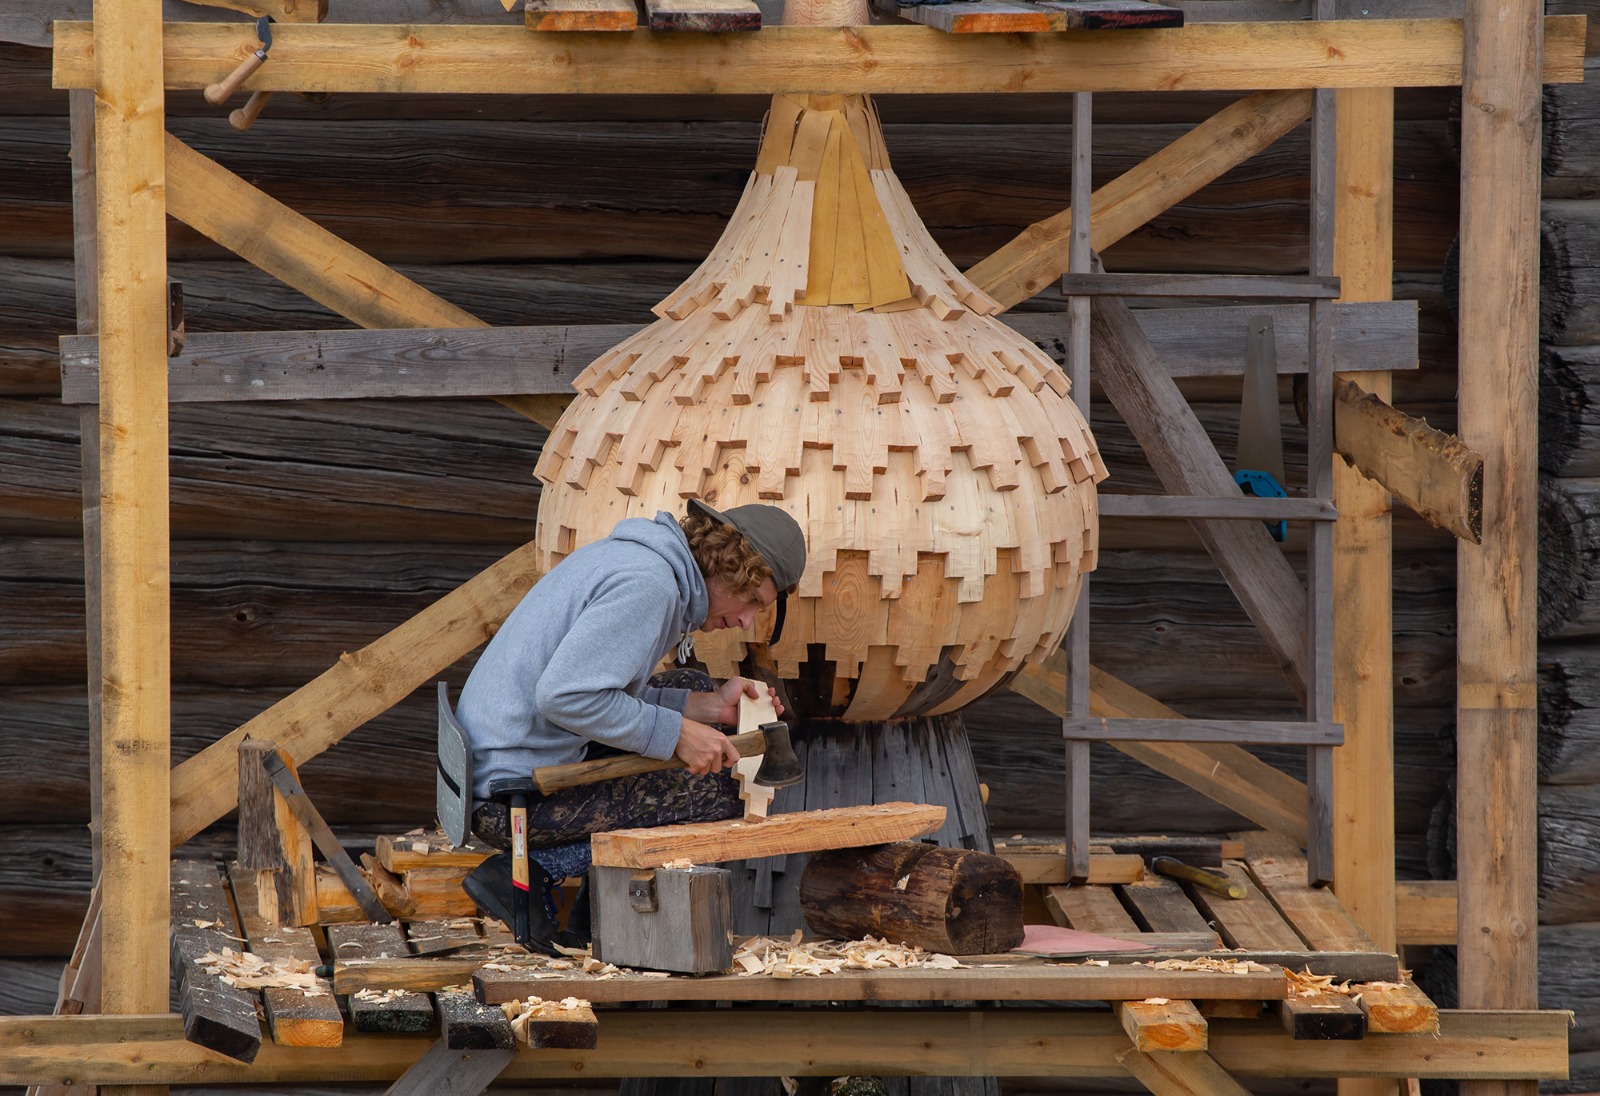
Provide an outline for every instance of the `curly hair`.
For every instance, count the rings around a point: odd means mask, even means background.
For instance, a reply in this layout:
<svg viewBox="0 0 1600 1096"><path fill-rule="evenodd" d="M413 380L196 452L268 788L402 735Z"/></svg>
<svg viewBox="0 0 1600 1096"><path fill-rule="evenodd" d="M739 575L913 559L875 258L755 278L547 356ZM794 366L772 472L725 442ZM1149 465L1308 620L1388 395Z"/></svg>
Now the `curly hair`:
<svg viewBox="0 0 1600 1096"><path fill-rule="evenodd" d="M703 515L691 513L679 519L696 563L707 580L717 577L725 578L734 596L752 599L765 580L773 576L771 569L763 558L736 528Z"/></svg>

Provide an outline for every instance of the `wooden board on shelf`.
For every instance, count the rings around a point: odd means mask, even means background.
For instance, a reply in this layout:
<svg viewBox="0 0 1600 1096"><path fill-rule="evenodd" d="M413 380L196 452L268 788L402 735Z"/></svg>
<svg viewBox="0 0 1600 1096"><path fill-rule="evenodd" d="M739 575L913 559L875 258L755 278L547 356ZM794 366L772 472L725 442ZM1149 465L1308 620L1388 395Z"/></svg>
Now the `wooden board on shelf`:
<svg viewBox="0 0 1600 1096"><path fill-rule="evenodd" d="M958 0L948 3L901 6L893 0L874 0L874 10L954 34L999 33L1037 33L1072 29L1089 30L1128 28L1180 27L1185 23L1183 10L1143 0Z"/></svg>
<svg viewBox="0 0 1600 1096"><path fill-rule="evenodd" d="M604 32L629 31L635 30L639 22L634 0L526 0L525 13L525 24L530 31L547 32L595 31Z"/></svg>
<svg viewBox="0 0 1600 1096"><path fill-rule="evenodd" d="M679 31L718 33L760 30L761 26L761 10L752 0L645 0L650 30L666 32Z"/></svg>

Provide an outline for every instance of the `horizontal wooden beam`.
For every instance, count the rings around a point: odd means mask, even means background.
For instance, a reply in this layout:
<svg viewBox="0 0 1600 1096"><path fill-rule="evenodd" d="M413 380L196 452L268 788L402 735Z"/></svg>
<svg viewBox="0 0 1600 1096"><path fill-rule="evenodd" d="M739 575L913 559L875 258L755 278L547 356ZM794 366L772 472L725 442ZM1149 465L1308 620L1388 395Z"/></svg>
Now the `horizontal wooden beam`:
<svg viewBox="0 0 1600 1096"><path fill-rule="evenodd" d="M1453 945L1457 938L1457 883L1453 880L1428 880L1424 881L1399 881L1395 883L1396 923L1396 943L1400 945Z"/></svg>
<svg viewBox="0 0 1600 1096"><path fill-rule="evenodd" d="M497 94L1013 93L1018 92L1249 90L1379 86L1458 86L1462 75L1463 38L1460 20L1425 19L1375 22L1212 24L1126 33L1019 36L955 36L922 26L775 27L735 38L621 33L585 38L531 34L521 27L473 26L283 25L275 30L271 61L249 78L243 90ZM200 89L223 78L256 45L252 27L168 23L162 43L167 88ZM1554 15L1546 19L1544 83L1581 82L1585 19ZM55 25L55 87L91 88L95 79L91 23L67 22Z"/></svg>
<svg viewBox="0 0 1600 1096"><path fill-rule="evenodd" d="M1069 740L1159 742L1183 742L1338 746L1344 743L1344 730L1342 724L1299 721L1232 720L1221 719L1098 718L1068 721L1063 724L1063 736Z"/></svg>
<svg viewBox="0 0 1600 1096"><path fill-rule="evenodd" d="M1234 275L1167 273L1115 273L1088 272L1063 274L1059 282L1064 296L1174 297L1303 300L1336 298L1340 295L1339 278L1277 275Z"/></svg>
<svg viewBox="0 0 1600 1096"><path fill-rule="evenodd" d="M724 1011L709 1025L701 1012L664 1009L602 1014L604 1053L521 1049L501 1080L578 1077L894 1074L1115 1077L1123 1074L1116 1057L1128 1048L1128 1037L1110 1013L1046 1009L948 1009ZM19 1085L40 1081L97 1084L325 1083L330 1076L345 1081L385 1081L399 1076L437 1040L432 1036L351 1036L338 1048L311 1050L265 1044L251 1066L231 1061L184 1041L180 1016L0 1017L0 1084ZM1558 1079L1566 1077L1569 1012L1441 1011L1439 1036L1388 1036L1351 1043L1295 1042L1273 1022L1233 1022L1213 1027L1208 1051L1222 1068L1237 1076Z"/></svg>
<svg viewBox="0 0 1600 1096"><path fill-rule="evenodd" d="M1336 378L1334 396L1334 445L1337 452L1429 523L1475 545L1481 541L1483 516L1483 457L1453 436L1432 427L1421 419L1403 413L1346 378Z"/></svg>
<svg viewBox="0 0 1600 1096"><path fill-rule="evenodd" d="M423 398L571 394L571 379L601 354L643 327L637 323L596 325L295 331L191 334L169 367L169 400L173 403L393 397ZM1281 305L1264 308L1221 307L1134 310L1137 320L1173 376L1239 376L1243 368L1244 331L1252 315L1271 315L1278 334L1278 369L1286 375L1306 370L1306 312L1304 306ZM1409 370L1418 367L1416 302L1334 305L1334 363L1383 370ZM99 337L71 335L60 339L63 403L80 404L98 401ZM1009 314L1006 323L1050 352L1068 336L1066 312Z"/></svg>

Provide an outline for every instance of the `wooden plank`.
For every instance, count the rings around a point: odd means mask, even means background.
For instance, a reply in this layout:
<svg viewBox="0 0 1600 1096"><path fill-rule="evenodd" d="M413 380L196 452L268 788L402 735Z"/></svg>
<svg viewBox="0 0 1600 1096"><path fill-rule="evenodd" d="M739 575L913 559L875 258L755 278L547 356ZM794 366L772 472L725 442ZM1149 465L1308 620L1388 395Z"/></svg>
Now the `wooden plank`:
<svg viewBox="0 0 1600 1096"><path fill-rule="evenodd" d="M1100 1078L1117 1074L1117 1055L1132 1048L1110 1012L1054 1009L950 1009L933 1010L721 1010L713 1026L699 1010L649 1009L608 1016L604 1055L584 1052L520 1055L504 1073L505 1080L634 1075L754 1076L768 1070L799 1076L815 1066L817 1047L826 1046L830 1066L859 1074L889 1073L911 1061L938 1075L1066 1076ZM213 1083L312 1083L333 1073L352 1082L395 1078L432 1043L425 1036L358 1036L312 1057L304 1050L266 1045L254 1068L226 1061L184 1042L178 1018L164 1015L132 1017L0 1017L0 1084L22 1084L44 1075L79 1085L98 1083L190 1083L201 1068ZM1294 1042L1274 1023L1219 1024L1211 1033L1209 1054L1225 1069L1241 1077L1334 1077L1345 1075L1439 1078L1505 1079L1528 1076L1559 1079L1566 1073L1568 1012L1488 1012L1443 1012L1440 1037L1367 1039L1359 1043Z"/></svg>
<svg viewBox="0 0 1600 1096"><path fill-rule="evenodd" d="M1483 457L1465 446L1457 437L1431 427L1423 420L1400 412L1374 393L1343 377L1335 382L1334 426L1336 451L1432 525L1474 544L1480 542L1482 531Z"/></svg>
<svg viewBox="0 0 1600 1096"><path fill-rule="evenodd" d="M309 798L291 770L275 750L264 758L264 766L276 789L317 847L348 887L370 920L379 923L387 921L389 916L366 880Z"/></svg>
<svg viewBox="0 0 1600 1096"><path fill-rule="evenodd" d="M1062 274L1059 285L1064 296L1079 296L1234 298L1299 300L1330 299L1340 296L1338 278L1261 275L1233 275L1154 273L1069 273Z"/></svg>
<svg viewBox="0 0 1600 1096"><path fill-rule="evenodd" d="M1316 950L1380 951L1371 938L1345 910L1331 891L1307 885L1305 859L1287 840L1265 833L1246 834L1247 864L1250 875L1309 946Z"/></svg>
<svg viewBox="0 0 1600 1096"><path fill-rule="evenodd" d="M1057 923L1078 930L1100 934L1117 933L1135 933L1140 930L1132 917L1123 907L1111 888L1100 886L1047 886L1045 890L1045 905Z"/></svg>
<svg viewBox="0 0 1600 1096"><path fill-rule="evenodd" d="M1452 880L1434 881L1404 881L1395 883L1395 934L1397 944L1404 945L1452 944L1456 941L1457 919L1456 881Z"/></svg>
<svg viewBox="0 0 1600 1096"><path fill-rule="evenodd" d="M1300 948L1304 943L1272 904L1255 886L1243 866L1230 861L1220 868L1230 881L1245 888L1245 898L1233 899L1220 896L1199 887L1190 888L1189 893L1196 907L1215 924L1226 945L1231 948L1274 950Z"/></svg>
<svg viewBox="0 0 1600 1096"><path fill-rule="evenodd" d="M242 1062L252 1062L262 1045L255 993L229 985L199 965L201 958L210 953L221 954L225 948L242 951L242 942L220 874L211 861L173 861L172 868L171 957L178 974L183 1036L197 1045Z"/></svg>
<svg viewBox="0 0 1600 1096"><path fill-rule="evenodd" d="M1132 517L1177 520L1216 518L1266 520L1333 520L1339 515L1332 503L1322 499L1212 496L1202 497L1182 497L1159 495L1123 495L1100 493L1098 497L1100 517Z"/></svg>
<svg viewBox="0 0 1600 1096"><path fill-rule="evenodd" d="M432 1029L434 1017L433 1005L424 994L402 990L378 991L364 990L348 995L347 1004L353 1029L358 1032L413 1033L427 1032ZM330 925L326 929L331 954L336 961L401 957L409 954L405 936L398 926L363 923Z"/></svg>
<svg viewBox="0 0 1600 1096"><path fill-rule="evenodd" d="M1407 978L1398 983L1376 983L1362 986L1358 1002L1366 1014L1368 1030L1375 1033L1410 1034L1436 1034L1439 1030L1439 1011L1437 1006Z"/></svg>
<svg viewBox="0 0 1600 1096"><path fill-rule="evenodd" d="M649 30L661 32L685 31L717 33L760 30L762 24L761 9L751 0L645 0Z"/></svg>
<svg viewBox="0 0 1600 1096"><path fill-rule="evenodd" d="M1182 8L1141 0L1039 0L1040 6L1064 16L1064 29L1099 30L1182 27L1185 22L1185 13Z"/></svg>
<svg viewBox="0 0 1600 1096"><path fill-rule="evenodd" d="M1483 543L1457 543L1458 607L1456 799L1459 1001L1470 1008L1536 1007L1538 996L1538 922L1536 584L1539 531L1536 523L1540 216L1540 6L1533 0L1502 4L1467 0L1463 31L1463 110L1459 322L1459 437L1484 457ZM1525 1080L1505 1085L1464 1084L1461 1096L1532 1096L1538 1086Z"/></svg>
<svg viewBox="0 0 1600 1096"><path fill-rule="evenodd" d="M1118 894L1145 930L1152 932L1191 932L1208 933L1217 942L1212 946L1221 947L1221 941L1185 894L1183 888L1173 879L1152 875L1137 883L1121 887Z"/></svg>
<svg viewBox="0 0 1600 1096"><path fill-rule="evenodd" d="M1091 246L1103 251L1166 209L1243 162L1309 117L1311 99L1306 92L1270 91L1248 97L1228 107L1158 153L1094 193L1091 198ZM1035 224L965 273L986 293L1009 308L1043 290L1067 271L1067 245L1071 230L1071 208Z"/></svg>
<svg viewBox="0 0 1600 1096"><path fill-rule="evenodd" d="M272 739L302 764L427 682L446 667L486 640L537 578L532 544L514 551L418 615L357 652L344 655L334 667L172 770L171 839L175 847L233 809L237 802L237 748L247 735Z"/></svg>
<svg viewBox="0 0 1600 1096"><path fill-rule="evenodd" d="M1307 996L1296 995L1273 1003L1280 1022L1295 1040L1360 1040L1366 1036L1366 1017L1360 1006L1347 995L1333 992L1324 992Z"/></svg>
<svg viewBox="0 0 1600 1096"><path fill-rule="evenodd" d="M1247 1091L1208 1054L1144 1053L1133 1047L1118 1054L1117 1061L1145 1086L1153 1096L1245 1096Z"/></svg>
<svg viewBox="0 0 1600 1096"><path fill-rule="evenodd" d="M103 361L99 410L101 603L101 678L91 686L101 692L101 841L117 853L105 858L100 882L106 915L102 920L102 964L117 975L102 982L102 1009L108 1013L148 1013L165 1009L168 1001L169 848L161 837L170 774L170 546L168 536L168 412L165 395L167 321L165 217L161 197L167 181L162 142L165 125L160 0L136 0L102 11L84 38L95 43L95 180L98 215L98 293Z"/></svg>
<svg viewBox="0 0 1600 1096"><path fill-rule="evenodd" d="M598 1043L598 1021L592 1008L585 1004L567 1004L562 1001L539 1001L521 1015L512 1019L513 1032L534 1049L561 1049L594 1050Z"/></svg>
<svg viewBox="0 0 1600 1096"><path fill-rule="evenodd" d="M1312 745L1332 746L1341 744L1344 737L1343 725L1305 721L1288 721L1200 719L1091 718L1086 720L1068 720L1063 723L1063 733L1071 737L1098 741L1185 742L1227 742L1257 744ZM1219 519L1202 519L1211 527L1219 524Z"/></svg>
<svg viewBox="0 0 1600 1096"><path fill-rule="evenodd" d="M389 871L403 874L412 870L458 869L463 872L472 870L493 854L493 850L473 842L459 848L453 846L442 831L435 829L401 835L380 835L375 842L375 854L379 863Z"/></svg>
<svg viewBox="0 0 1600 1096"><path fill-rule="evenodd" d="M328 979L317 977L315 993L290 988L264 987L261 994L273 1041L279 1045L307 1047L331 1047L340 1045L344 1034L344 1021ZM259 914L256 873L234 862L229 873L244 936L251 952L273 962L303 963L314 969L322 964L315 939L307 928L292 926L275 926Z"/></svg>
<svg viewBox="0 0 1600 1096"><path fill-rule="evenodd" d="M166 212L255 265L363 327L483 327L487 324L420 286L327 231L167 133L164 146L168 165ZM498 397L499 401L547 427L552 428L568 401L552 396ZM263 224L272 224L272 232L258 231Z"/></svg>
<svg viewBox="0 0 1600 1096"><path fill-rule="evenodd" d="M1097 377L1139 442L1167 493L1229 495L1239 488L1175 383L1163 373L1126 305L1112 298L1093 301L1091 325L1096 346ZM1261 525L1198 520L1193 527L1266 642L1280 662L1296 691L1304 696L1308 665L1306 654L1307 625L1304 590L1286 558Z"/></svg>
<svg viewBox="0 0 1600 1096"><path fill-rule="evenodd" d="M902 7L893 0L874 0L873 8L878 12L954 34L1009 33L1036 33L1065 29L1066 18L1064 14L1047 10L1040 5L1014 0L957 0L953 3Z"/></svg>
<svg viewBox="0 0 1600 1096"><path fill-rule="evenodd" d="M476 1051L515 1050L515 1041L508 1018L497 1005L482 1004L469 992L456 989L441 989L434 995L441 1032L441 1040L450 1050L472 1050Z"/></svg>
<svg viewBox="0 0 1600 1096"><path fill-rule="evenodd" d="M1228 744L1146 743L1118 742L1111 745L1152 768L1199 791L1262 826L1296 841L1305 839L1305 785L1256 758L1241 747ZM1091 666L1091 714L1106 717L1182 718L1180 714L1114 677ZM1060 717L1065 714L1064 660L1058 652L1043 663L1026 664L1008 686Z"/></svg>
<svg viewBox="0 0 1600 1096"><path fill-rule="evenodd" d="M697 864L835 848L842 848L912 839L937 829L944 822L945 810L939 807L902 802L775 815L758 825L748 826L737 820L615 831L591 836L592 863L603 866L653 868L683 857Z"/></svg>
<svg viewBox="0 0 1600 1096"><path fill-rule="evenodd" d="M527 0L524 8L526 28L532 31L560 32L565 31L594 31L603 32L632 31L638 27L638 14L634 0Z"/></svg>
<svg viewBox="0 0 1600 1096"><path fill-rule="evenodd" d="M1151 1000L1113 1002L1113 1011L1133 1044L1133 1049L1140 1052L1204 1052L1208 1045L1208 1023L1191 1001L1156 998Z"/></svg>
<svg viewBox="0 0 1600 1096"><path fill-rule="evenodd" d="M169 359L169 402L196 402L393 397L425 398L515 394L556 395L570 392L570 380L597 357L643 327L637 324L588 325L190 333L179 356ZM1234 306L1137 309L1134 316L1173 376L1239 375L1238 335L1253 314L1271 315L1276 320L1279 374L1304 373L1306 362L1304 306L1273 305L1252 309ZM1335 306L1335 362L1411 370L1417 369L1417 302ZM61 337L62 402L80 404L98 402L99 348L94 335ZM1039 312L1010 315L1007 324L1048 351L1067 335L1067 313Z"/></svg>
<svg viewBox="0 0 1600 1096"><path fill-rule="evenodd" d="M383 1096L479 1096L516 1056L512 1049L470 1050L451 1049L446 1039L441 1038L413 1063L386 1092Z"/></svg>
<svg viewBox="0 0 1600 1096"><path fill-rule="evenodd" d="M770 27L730 52L720 40L689 41L621 34L590 40L530 35L521 26L438 26L419 34L413 26L286 25L276 29L273 62L252 75L246 90L460 94L616 94L931 93L1236 90L1374 86L1453 86L1460 82L1462 35L1458 21L1426 19L1405 22L1403 34L1388 20L1309 24L1199 24L1141 35L1071 35L1022 42L997 35L954 36L918 26ZM241 38L238 28L169 22L162 42L167 88L200 89L224 75ZM1584 22L1581 17L1551 16L1544 23L1545 82L1576 83L1582 75ZM59 88L88 87L94 75L89 24L66 22L55 26L54 84Z"/></svg>
<svg viewBox="0 0 1600 1096"><path fill-rule="evenodd" d="M1070 881L1071 872L1065 856L1061 854L1033 854L1004 852L1000 854L1018 870L1024 884L1064 884ZM1144 861L1136 855L1099 853L1090 853L1087 885L1105 885L1135 882L1145 877Z"/></svg>

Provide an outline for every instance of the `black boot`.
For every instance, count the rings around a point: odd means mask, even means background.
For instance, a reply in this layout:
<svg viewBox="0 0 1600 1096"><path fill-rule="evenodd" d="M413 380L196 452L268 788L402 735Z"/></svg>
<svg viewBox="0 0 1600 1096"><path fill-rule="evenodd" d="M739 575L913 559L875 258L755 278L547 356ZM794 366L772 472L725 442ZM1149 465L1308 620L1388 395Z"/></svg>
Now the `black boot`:
<svg viewBox="0 0 1600 1096"><path fill-rule="evenodd" d="M516 889L513 882L511 854L505 850L486 860L465 877L462 888L483 912L515 928ZM539 862L529 858L529 889L526 895L528 914L528 927L525 936L518 936L516 942L532 950L551 956L561 955L552 943L557 931L548 909L548 896L551 883L549 875Z"/></svg>
<svg viewBox="0 0 1600 1096"><path fill-rule="evenodd" d="M589 947L592 938L591 925L591 908L589 879L585 875L575 896L573 905L568 917L566 929L556 935L556 941L565 947L576 949Z"/></svg>

